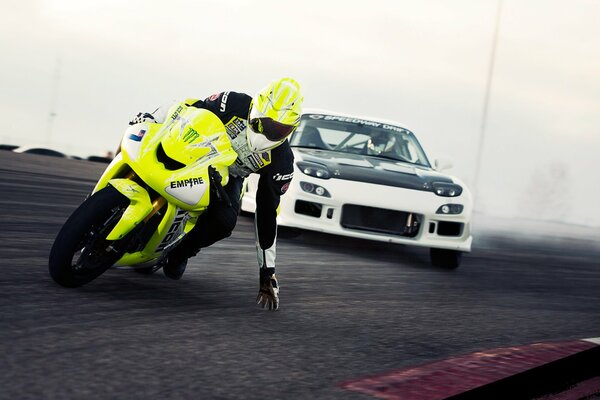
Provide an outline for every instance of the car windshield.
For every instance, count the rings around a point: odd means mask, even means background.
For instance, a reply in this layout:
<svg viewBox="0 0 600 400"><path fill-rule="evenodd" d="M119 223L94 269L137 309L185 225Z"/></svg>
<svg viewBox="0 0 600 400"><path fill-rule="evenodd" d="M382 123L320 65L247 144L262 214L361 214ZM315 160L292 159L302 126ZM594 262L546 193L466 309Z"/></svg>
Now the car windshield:
<svg viewBox="0 0 600 400"><path fill-rule="evenodd" d="M315 114L307 114L303 116L299 127L290 140L290 145L294 147L300 147L320 149L344 153L350 153L394 160L423 166L430 167L429 161L415 136L410 131L398 126L354 118Z"/></svg>

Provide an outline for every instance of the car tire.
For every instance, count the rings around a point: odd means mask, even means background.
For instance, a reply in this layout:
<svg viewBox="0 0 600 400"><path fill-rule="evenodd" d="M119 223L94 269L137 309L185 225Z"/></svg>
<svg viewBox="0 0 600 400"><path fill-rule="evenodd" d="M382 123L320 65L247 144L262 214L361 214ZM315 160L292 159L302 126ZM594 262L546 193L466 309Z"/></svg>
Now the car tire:
<svg viewBox="0 0 600 400"><path fill-rule="evenodd" d="M455 269L459 267L462 259L462 252L454 250L441 249L435 248L430 248L430 256L431 262L434 266L441 267L448 269Z"/></svg>

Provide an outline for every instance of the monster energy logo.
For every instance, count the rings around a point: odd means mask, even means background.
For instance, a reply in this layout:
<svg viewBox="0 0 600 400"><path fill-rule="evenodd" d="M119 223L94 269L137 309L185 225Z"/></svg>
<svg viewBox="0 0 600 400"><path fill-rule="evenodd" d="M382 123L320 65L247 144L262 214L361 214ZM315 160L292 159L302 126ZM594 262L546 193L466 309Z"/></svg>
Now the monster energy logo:
<svg viewBox="0 0 600 400"><path fill-rule="evenodd" d="M183 137L183 141L186 142L191 143L193 142L200 136L198 132L192 128L190 127Z"/></svg>

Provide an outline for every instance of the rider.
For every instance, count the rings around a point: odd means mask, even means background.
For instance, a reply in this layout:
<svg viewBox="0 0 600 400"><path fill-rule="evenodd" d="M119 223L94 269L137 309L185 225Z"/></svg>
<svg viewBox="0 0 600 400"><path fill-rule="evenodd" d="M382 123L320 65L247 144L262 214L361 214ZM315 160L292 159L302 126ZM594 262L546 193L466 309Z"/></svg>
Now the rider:
<svg viewBox="0 0 600 400"><path fill-rule="evenodd" d="M395 151L396 139L394 135L390 133L381 131L376 131L371 134L366 146L366 151L368 155L395 155Z"/></svg>
<svg viewBox="0 0 600 400"><path fill-rule="evenodd" d="M231 206L221 202L213 202L199 218L196 225L168 255L163 267L164 274L171 279L180 279L185 271L188 258L196 255L199 250L231 235L236 223L244 177L254 172L260 175L256 197L256 208L255 225L260 287L256 303L273 310L279 307L278 284L275 274L276 234L277 228L276 219L281 196L286 192L292 179L294 158L287 138L299 125L303 97L298 83L292 78L283 78L270 83L253 98L246 94L231 91L214 94L204 100L188 99L185 105L209 110L218 116L224 124L232 145L239 157L229 168L229 181L224 188L230 198ZM167 111L163 108L151 113L140 113L130 124L142 122L164 122Z"/></svg>

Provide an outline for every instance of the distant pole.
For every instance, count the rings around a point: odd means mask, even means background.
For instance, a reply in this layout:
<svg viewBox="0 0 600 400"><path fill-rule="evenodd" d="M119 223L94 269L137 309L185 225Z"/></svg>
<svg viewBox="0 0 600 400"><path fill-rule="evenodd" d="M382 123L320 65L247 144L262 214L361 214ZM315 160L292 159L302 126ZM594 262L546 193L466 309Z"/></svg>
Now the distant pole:
<svg viewBox="0 0 600 400"><path fill-rule="evenodd" d="M58 90L60 78L61 66L61 59L59 56L56 61L56 65L52 79L50 95L48 116L46 132L46 140L47 144L51 144L52 130L53 125L56 114L56 107L58 96Z"/></svg>
<svg viewBox="0 0 600 400"><path fill-rule="evenodd" d="M486 85L483 104L483 108L479 136L479 140L475 167L474 184L474 189L475 197L478 197L480 191L480 187L479 183L481 166L483 149L486 130L488 112L490 95L492 85L496 54L502 7L502 0L498 0L497 5L492 45Z"/></svg>

